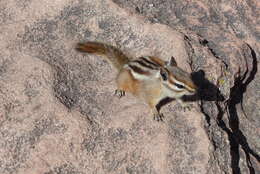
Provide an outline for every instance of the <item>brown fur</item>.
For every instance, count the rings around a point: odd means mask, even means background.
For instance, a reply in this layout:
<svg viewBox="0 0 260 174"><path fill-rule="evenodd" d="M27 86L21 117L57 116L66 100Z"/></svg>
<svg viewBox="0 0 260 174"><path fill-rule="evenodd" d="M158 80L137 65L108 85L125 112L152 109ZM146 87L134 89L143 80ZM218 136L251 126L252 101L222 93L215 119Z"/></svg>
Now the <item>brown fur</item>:
<svg viewBox="0 0 260 174"><path fill-rule="evenodd" d="M117 79L117 83L118 89L128 92L132 93L133 95L138 96L140 85L139 81L133 78L132 74L131 74L130 70L123 69L118 75Z"/></svg>
<svg viewBox="0 0 260 174"><path fill-rule="evenodd" d="M83 43L78 43L75 49L81 52L86 52L91 54L102 55L106 57L113 65L117 70L120 70L123 66L125 64L129 62L129 58L120 51L120 50L113 46L102 43L96 42L87 42Z"/></svg>
<svg viewBox="0 0 260 174"><path fill-rule="evenodd" d="M135 79L134 78L131 73L130 70L123 69L119 74L117 78L117 85L119 90L122 90L126 92L130 92L131 93L137 97L142 99L147 103L148 103L151 108L154 108L158 102L159 97L160 99L161 92L161 88L155 87L150 88L152 89L144 89L148 86L147 85L140 81Z"/></svg>
<svg viewBox="0 0 260 174"><path fill-rule="evenodd" d="M162 66L166 65L165 64L165 61L164 61L159 58L151 56L149 56L151 59L152 60L158 64Z"/></svg>

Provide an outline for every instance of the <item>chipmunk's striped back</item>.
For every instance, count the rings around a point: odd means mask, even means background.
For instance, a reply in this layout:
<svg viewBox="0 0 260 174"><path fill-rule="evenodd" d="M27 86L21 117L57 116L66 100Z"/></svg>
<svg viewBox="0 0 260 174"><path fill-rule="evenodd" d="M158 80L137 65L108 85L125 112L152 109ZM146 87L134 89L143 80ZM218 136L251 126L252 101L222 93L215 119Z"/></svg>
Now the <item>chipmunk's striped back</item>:
<svg viewBox="0 0 260 174"><path fill-rule="evenodd" d="M131 61L124 65L124 68L130 69L131 73L135 79L142 80L148 80L155 77L158 72L159 72L161 67L163 66L163 62L157 62L152 60L152 57L141 57L139 58Z"/></svg>

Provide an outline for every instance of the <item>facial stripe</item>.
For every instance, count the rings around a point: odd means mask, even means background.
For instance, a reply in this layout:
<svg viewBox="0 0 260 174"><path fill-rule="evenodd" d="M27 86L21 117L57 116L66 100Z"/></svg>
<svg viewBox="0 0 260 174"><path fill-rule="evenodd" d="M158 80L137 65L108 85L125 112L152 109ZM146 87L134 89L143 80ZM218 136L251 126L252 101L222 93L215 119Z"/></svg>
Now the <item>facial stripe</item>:
<svg viewBox="0 0 260 174"><path fill-rule="evenodd" d="M172 78L172 76L169 80L170 83L173 84L178 84L174 86L176 86L181 85L185 87L187 86L185 84L180 82L175 79Z"/></svg>
<svg viewBox="0 0 260 174"><path fill-rule="evenodd" d="M184 90L177 90L177 89L172 87L168 84L164 84L164 86L170 90L176 92L174 93L179 93L183 91Z"/></svg>
<svg viewBox="0 0 260 174"><path fill-rule="evenodd" d="M181 81L179 81L179 80L174 77L176 76L171 76L171 79L170 79L172 83L177 83L181 85L186 85ZM172 74L171 73L171 75L172 75Z"/></svg>
<svg viewBox="0 0 260 174"><path fill-rule="evenodd" d="M192 81L186 78L186 80L184 79L179 78L176 76L172 75L172 76L175 80L174 81L180 84L184 85L185 84L186 89L189 88L191 90L195 90L196 88L196 87Z"/></svg>
<svg viewBox="0 0 260 174"><path fill-rule="evenodd" d="M172 84L176 89L177 87L179 91L180 89L180 91L185 89L186 90L190 92L190 93L194 93L196 90L192 88L191 88L183 83L180 82L175 79L169 79L169 83ZM181 85L185 88L180 88L177 86Z"/></svg>
<svg viewBox="0 0 260 174"><path fill-rule="evenodd" d="M177 85L181 85L185 88L182 89L185 89L191 93L195 92L195 89L191 88L183 83L180 82L175 79L169 79L170 84L172 84L176 86L177 87L179 86ZM180 87L179 89L181 89Z"/></svg>
<svg viewBox="0 0 260 174"><path fill-rule="evenodd" d="M174 87L175 86L180 89L184 89L186 87L177 83L174 83Z"/></svg>
<svg viewBox="0 0 260 174"><path fill-rule="evenodd" d="M179 91L180 92L185 90L185 88L179 88L173 84L169 84L170 87L176 91Z"/></svg>
<svg viewBox="0 0 260 174"><path fill-rule="evenodd" d="M188 88L185 89L187 90L191 93L193 93L197 90L195 89L193 89L188 87Z"/></svg>
<svg viewBox="0 0 260 174"><path fill-rule="evenodd" d="M174 83L175 83L179 84L175 86L181 85L185 87L185 89L192 93L196 91L196 87L194 86L190 87L189 84L187 85L179 81L175 80L174 79Z"/></svg>

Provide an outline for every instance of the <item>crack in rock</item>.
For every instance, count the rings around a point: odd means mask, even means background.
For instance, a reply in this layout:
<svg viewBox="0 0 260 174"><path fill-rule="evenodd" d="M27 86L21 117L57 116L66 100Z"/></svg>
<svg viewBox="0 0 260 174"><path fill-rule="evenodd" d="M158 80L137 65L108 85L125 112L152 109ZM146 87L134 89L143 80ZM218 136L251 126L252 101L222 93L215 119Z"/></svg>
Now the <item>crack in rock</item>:
<svg viewBox="0 0 260 174"><path fill-rule="evenodd" d="M239 148L241 147L244 152L245 152L246 156L246 160L247 164L250 174L255 174L255 170L251 162L251 155L260 163L260 159L259 155L251 149L246 137L240 129L240 122L239 117L236 106L239 104L242 105L243 101L243 96L246 91L247 87L254 78L257 72L257 62L256 55L254 51L250 45L246 44L247 48L249 48L251 53L252 63L252 69L250 73L247 66L245 73L241 76L239 71L237 78L235 78L234 85L230 90L230 97L227 101L226 110L224 111L220 105L221 104L216 103L219 111L218 118L218 126L227 133L230 144L231 166L234 174L238 174L241 173L240 166L239 167L240 155ZM229 117L228 122L228 127L222 118L225 112L226 111ZM246 56L246 54L243 55Z"/></svg>

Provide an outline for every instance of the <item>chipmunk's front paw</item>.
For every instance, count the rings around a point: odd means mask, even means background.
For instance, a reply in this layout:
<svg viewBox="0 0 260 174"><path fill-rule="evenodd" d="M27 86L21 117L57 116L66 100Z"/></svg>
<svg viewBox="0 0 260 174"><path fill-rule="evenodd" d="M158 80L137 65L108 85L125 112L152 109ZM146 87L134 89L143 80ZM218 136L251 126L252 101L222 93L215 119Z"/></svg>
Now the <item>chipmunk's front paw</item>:
<svg viewBox="0 0 260 174"><path fill-rule="evenodd" d="M157 113L152 116L154 116L154 120L159 121L157 122L162 121L163 121L164 115L160 113Z"/></svg>
<svg viewBox="0 0 260 174"><path fill-rule="evenodd" d="M189 111L192 109L192 105L188 105L190 104L183 106L182 107L182 108L184 112Z"/></svg>
<svg viewBox="0 0 260 174"><path fill-rule="evenodd" d="M125 91L117 89L117 91L116 89L114 95L115 95L119 98L123 98L121 97L125 96Z"/></svg>
<svg viewBox="0 0 260 174"><path fill-rule="evenodd" d="M185 112L188 111L190 111L191 110L193 106L190 104L185 104L187 103L183 104L185 103L181 104L181 110Z"/></svg>
<svg viewBox="0 0 260 174"><path fill-rule="evenodd" d="M179 109L185 112L188 111L190 111L192 108L193 107L192 104L186 103L185 103L181 100L177 100L180 105L181 108Z"/></svg>

